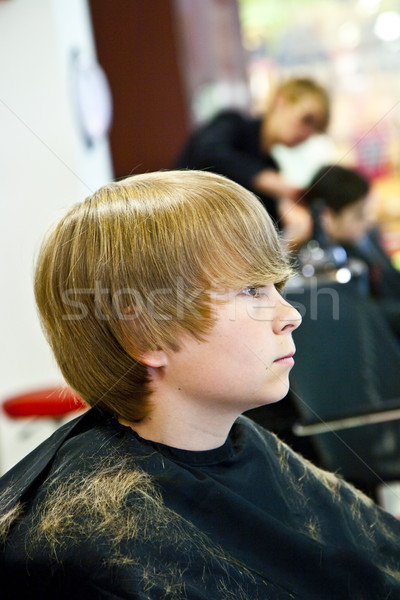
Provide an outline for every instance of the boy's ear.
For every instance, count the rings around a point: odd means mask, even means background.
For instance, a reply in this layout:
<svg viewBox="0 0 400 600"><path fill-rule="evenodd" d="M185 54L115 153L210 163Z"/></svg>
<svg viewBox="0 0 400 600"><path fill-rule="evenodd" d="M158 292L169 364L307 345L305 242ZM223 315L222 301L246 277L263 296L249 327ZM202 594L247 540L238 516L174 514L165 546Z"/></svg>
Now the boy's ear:
<svg viewBox="0 0 400 600"><path fill-rule="evenodd" d="M156 368L165 367L168 363L167 354L162 350L148 350L143 353L140 358L140 361L144 364L149 367Z"/></svg>

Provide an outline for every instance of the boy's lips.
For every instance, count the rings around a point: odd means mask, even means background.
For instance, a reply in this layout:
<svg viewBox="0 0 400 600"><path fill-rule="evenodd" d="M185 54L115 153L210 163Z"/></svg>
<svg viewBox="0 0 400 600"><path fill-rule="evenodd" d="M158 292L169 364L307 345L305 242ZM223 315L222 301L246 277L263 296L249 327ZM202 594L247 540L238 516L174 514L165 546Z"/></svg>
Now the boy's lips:
<svg viewBox="0 0 400 600"><path fill-rule="evenodd" d="M274 363L285 364L292 365L294 364L294 360L293 357L295 353L295 351L291 351L291 352L275 360Z"/></svg>

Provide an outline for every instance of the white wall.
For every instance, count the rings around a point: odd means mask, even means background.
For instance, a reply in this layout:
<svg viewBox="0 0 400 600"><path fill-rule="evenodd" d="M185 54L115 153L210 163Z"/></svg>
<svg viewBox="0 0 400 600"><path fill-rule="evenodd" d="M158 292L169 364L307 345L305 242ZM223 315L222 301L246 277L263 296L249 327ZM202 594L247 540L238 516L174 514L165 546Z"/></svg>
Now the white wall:
<svg viewBox="0 0 400 600"><path fill-rule="evenodd" d="M78 126L72 94L70 73L71 53L74 49L93 57L95 51L89 13L86 0L11 0L0 4L0 283L0 401L11 394L60 382L61 378L40 329L35 309L32 290L33 260L44 231L68 205L82 199L112 177L108 141L104 140L90 148L86 147ZM0 421L0 467L2 471L18 458L16 451L4 459L5 452L10 454L8 434L12 428L1 416Z"/></svg>

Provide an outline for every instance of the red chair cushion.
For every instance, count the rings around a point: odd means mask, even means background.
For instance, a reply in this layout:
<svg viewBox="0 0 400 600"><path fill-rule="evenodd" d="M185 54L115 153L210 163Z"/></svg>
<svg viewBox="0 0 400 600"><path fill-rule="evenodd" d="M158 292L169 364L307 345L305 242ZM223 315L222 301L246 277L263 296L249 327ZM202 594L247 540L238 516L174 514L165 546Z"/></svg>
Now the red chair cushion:
<svg viewBox="0 0 400 600"><path fill-rule="evenodd" d="M67 414L71 412L88 408L87 404L81 399L77 393L68 388L55 387L35 391L17 395L5 400L2 405L3 409L8 416L13 417L57 417Z"/></svg>

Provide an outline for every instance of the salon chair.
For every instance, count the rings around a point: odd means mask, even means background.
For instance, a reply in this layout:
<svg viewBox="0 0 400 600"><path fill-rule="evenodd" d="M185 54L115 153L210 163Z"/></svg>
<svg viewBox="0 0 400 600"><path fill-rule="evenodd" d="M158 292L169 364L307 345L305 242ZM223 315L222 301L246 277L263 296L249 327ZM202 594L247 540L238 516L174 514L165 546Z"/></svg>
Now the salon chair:
<svg viewBox="0 0 400 600"><path fill-rule="evenodd" d="M35 390L15 395L3 400L2 407L7 416L14 418L27 417L44 417L56 419L61 419L70 413L87 408L87 406L79 396L78 394L69 388L60 386Z"/></svg>
<svg viewBox="0 0 400 600"><path fill-rule="evenodd" d="M69 388L64 386L49 387L28 391L5 398L1 403L3 416L0 420L0 472L5 472L21 459L66 421L86 410L87 406L75 392Z"/></svg>
<svg viewBox="0 0 400 600"><path fill-rule="evenodd" d="M374 490L381 482L400 480L400 344L374 302L366 292L365 275L360 265L355 264L311 277L297 276L287 287L285 297L302 313L303 323L293 334L297 349L295 365L290 373L291 391L300 418L293 428L294 434L301 437L310 436L317 454L319 465L331 471L337 471L342 477L368 492Z"/></svg>

